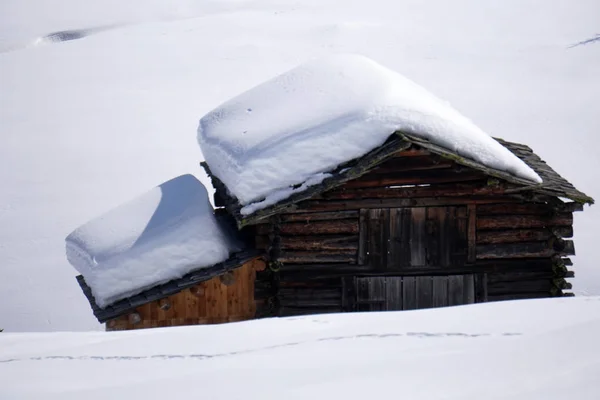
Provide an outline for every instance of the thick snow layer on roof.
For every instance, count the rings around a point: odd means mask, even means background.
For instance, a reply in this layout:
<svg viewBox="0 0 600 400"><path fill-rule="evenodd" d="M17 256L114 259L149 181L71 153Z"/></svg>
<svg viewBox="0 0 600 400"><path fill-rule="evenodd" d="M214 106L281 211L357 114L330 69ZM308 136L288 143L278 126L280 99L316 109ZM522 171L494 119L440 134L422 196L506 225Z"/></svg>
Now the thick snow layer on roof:
<svg viewBox="0 0 600 400"><path fill-rule="evenodd" d="M193 175L182 175L158 186L133 200L114 209L76 229L66 239L66 252L68 260L84 277L91 289L97 304L104 307L118 300L140 292L148 288L180 277L193 270L214 265L227 259L232 251L236 250L235 242L216 220L204 186Z"/></svg>
<svg viewBox="0 0 600 400"><path fill-rule="evenodd" d="M413 82L365 57L356 55L335 55L299 66L232 99L210 112L201 119L198 130L198 141L211 170L244 205L262 201L273 193L294 185L304 184L317 174L327 172L342 163L363 155L382 144L394 131L399 130L426 138L463 156L534 182L541 182L539 176L528 166L448 104Z"/></svg>

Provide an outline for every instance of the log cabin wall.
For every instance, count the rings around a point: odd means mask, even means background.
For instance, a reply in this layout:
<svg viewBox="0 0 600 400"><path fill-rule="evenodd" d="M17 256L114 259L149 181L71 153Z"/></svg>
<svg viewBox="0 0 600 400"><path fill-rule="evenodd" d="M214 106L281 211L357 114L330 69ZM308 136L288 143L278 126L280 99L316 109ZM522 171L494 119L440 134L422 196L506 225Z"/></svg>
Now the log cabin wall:
<svg viewBox="0 0 600 400"><path fill-rule="evenodd" d="M107 331L137 329L172 326L206 324L212 324L247 320L255 318L256 308L254 297L254 285L256 272L264 269L264 260L253 260L226 274L201 283L193 287L157 301L151 302L139 307L130 313L107 322L106 327Z"/></svg>
<svg viewBox="0 0 600 400"><path fill-rule="evenodd" d="M574 275L566 267L572 263L566 256L574 253L573 242L565 239L572 236L572 211L579 209L557 199L523 194L517 187L417 148L402 151L364 176L296 205L295 210L280 214L255 227L256 246L268 252L268 268L257 276L256 297L258 307L257 316L286 315L364 310L407 309L497 300L560 296L571 286L563 279Z"/></svg>

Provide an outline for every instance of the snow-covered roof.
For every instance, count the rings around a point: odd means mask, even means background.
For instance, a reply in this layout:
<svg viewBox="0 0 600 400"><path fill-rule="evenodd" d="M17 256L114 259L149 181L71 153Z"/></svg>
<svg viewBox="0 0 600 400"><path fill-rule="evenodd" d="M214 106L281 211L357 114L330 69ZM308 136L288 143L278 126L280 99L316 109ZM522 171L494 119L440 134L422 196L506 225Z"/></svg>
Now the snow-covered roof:
<svg viewBox="0 0 600 400"><path fill-rule="evenodd" d="M205 188L193 175L183 175L171 180L79 227L66 238L66 249L67 259L82 275L98 306L103 308L119 300L139 293L147 289L181 277L192 271L213 266L227 260L233 252L240 250L240 244L226 224L216 218Z"/></svg>
<svg viewBox="0 0 600 400"><path fill-rule="evenodd" d="M534 183L542 182L538 174L525 163L449 105L402 75L388 69L365 57L356 55L337 55L313 61L295 68L232 99L205 115L199 122L198 141L213 175L220 180L243 207L241 213L247 215L274 204L327 178L329 172L339 165L362 156L380 146L396 131L401 131L427 140L475 162Z"/></svg>

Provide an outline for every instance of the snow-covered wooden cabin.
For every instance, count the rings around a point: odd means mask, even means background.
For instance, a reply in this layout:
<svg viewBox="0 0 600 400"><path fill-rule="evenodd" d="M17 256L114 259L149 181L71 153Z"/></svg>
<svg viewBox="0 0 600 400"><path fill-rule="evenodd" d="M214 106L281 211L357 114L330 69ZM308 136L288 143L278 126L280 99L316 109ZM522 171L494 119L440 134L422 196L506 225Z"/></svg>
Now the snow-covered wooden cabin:
<svg viewBox="0 0 600 400"><path fill-rule="evenodd" d="M407 79L360 56L336 56L303 65L249 91L213 110L199 121L198 138L207 162L202 163L214 186L216 212L201 210L202 219L173 236L168 228L159 243L203 232L207 219L212 221L204 231L225 239L205 243L193 242L181 249L168 248L168 258L155 251L163 264L148 269L155 272L179 262L181 258L192 260L176 273L129 286L117 296L105 296L99 305L92 275L83 270L78 279L98 319L111 330L188 324L215 323L265 317L334 312L404 310L501 300L565 296L572 285L564 279L573 277L568 256L573 255L573 213L594 200L571 185L525 145L492 138L444 102ZM217 257L207 261L206 246L224 247ZM137 271L126 276L135 281L145 266L135 257ZM186 212L178 211L175 220L185 220ZM153 263L152 257L141 257L144 262Z"/></svg>

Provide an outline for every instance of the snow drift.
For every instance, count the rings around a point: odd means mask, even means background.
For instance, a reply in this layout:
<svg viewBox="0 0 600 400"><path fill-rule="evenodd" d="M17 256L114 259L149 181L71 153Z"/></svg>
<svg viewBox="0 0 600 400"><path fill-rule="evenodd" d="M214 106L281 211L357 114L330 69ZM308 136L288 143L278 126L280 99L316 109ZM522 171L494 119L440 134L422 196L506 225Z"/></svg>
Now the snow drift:
<svg viewBox="0 0 600 400"><path fill-rule="evenodd" d="M213 400L304 400L390 398L441 400L509 399L514 400L597 400L600 392L600 347L597 342L600 331L600 297L503 302L403 312L330 314L290 318L276 318L217 325L161 328L121 332L101 332L26 334L0 333L0 398L8 400L41 399L71 400L206 398Z"/></svg>
<svg viewBox="0 0 600 400"><path fill-rule="evenodd" d="M230 253L237 248L234 240L216 220L204 186L193 175L183 175L164 183L133 200L108 212L73 231L66 239L66 252L68 260L84 277L91 289L97 304L102 307L156 285L178 278L195 269L214 265L227 259Z"/></svg>
<svg viewBox="0 0 600 400"><path fill-rule="evenodd" d="M313 61L293 69L226 102L200 119L198 131L198 141L212 172L222 181L243 206L258 202L269 205L268 196L295 185L303 185L317 174L327 172L342 163L361 156L384 143L393 132L398 130L426 138L463 156L534 182L542 182L533 170L449 105L413 82L365 57L356 55L336 55Z"/></svg>

